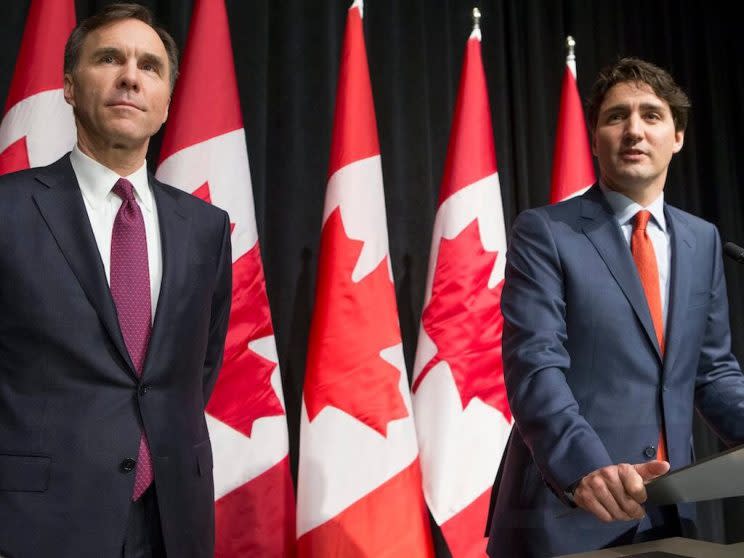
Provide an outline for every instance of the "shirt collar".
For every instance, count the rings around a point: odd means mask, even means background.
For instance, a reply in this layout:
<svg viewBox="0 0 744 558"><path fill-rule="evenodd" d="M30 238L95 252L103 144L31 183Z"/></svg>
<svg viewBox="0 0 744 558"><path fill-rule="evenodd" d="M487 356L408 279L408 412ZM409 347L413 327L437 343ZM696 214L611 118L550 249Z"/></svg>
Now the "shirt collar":
<svg viewBox="0 0 744 558"><path fill-rule="evenodd" d="M666 232L666 222L664 214L664 195L663 190L660 194L652 203L645 207L642 206L625 195L610 189L600 181L599 185L604 195L612 209L620 226L623 226L632 220L637 212L644 209L650 212L655 222L662 231Z"/></svg>
<svg viewBox="0 0 744 558"><path fill-rule="evenodd" d="M112 193L113 188L120 176L112 170L83 153L76 144L71 151L70 160L83 196L90 207L94 210L110 196L116 196ZM133 184L136 198L141 207L150 212L153 210L153 199L148 179L146 160L139 169L125 178Z"/></svg>

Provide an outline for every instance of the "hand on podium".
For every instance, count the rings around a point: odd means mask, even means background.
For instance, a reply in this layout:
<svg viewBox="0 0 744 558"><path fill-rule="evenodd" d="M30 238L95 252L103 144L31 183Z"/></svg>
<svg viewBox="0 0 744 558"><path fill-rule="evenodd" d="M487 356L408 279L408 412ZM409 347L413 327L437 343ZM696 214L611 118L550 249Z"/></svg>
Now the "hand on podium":
<svg viewBox="0 0 744 558"><path fill-rule="evenodd" d="M626 464L612 465L594 471L583 477L574 490L573 494L576 505L594 515L603 522L640 520L646 515L642 505L647 499L645 484L667 472L671 465L666 461L650 461L639 464Z"/></svg>

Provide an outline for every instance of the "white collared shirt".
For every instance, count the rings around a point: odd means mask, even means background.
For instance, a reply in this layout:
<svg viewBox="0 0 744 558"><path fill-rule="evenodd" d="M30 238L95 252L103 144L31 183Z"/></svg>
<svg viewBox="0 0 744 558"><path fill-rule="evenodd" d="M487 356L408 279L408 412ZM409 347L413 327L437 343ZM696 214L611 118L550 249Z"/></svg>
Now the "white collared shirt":
<svg viewBox="0 0 744 558"><path fill-rule="evenodd" d="M663 321L665 327L667 322L671 260L670 237L664 214L664 198L663 191L649 206L643 207L626 196L610 189L600 182L600 187L612 209L618 224L629 247L632 234L634 216L639 211L644 209L650 212L652 216L648 223L646 231L653 245L658 267Z"/></svg>
<svg viewBox="0 0 744 558"><path fill-rule="evenodd" d="M112 190L120 176L113 171L84 154L76 145L71 152L70 160L81 190L85 206L104 267L107 281L110 286L110 268L111 244L114 220L123 201ZM146 162L141 168L125 178L133 184L136 199L141 209L145 226L150 282L152 313L150 318L154 320L162 279L162 251L158 218L154 196L148 181Z"/></svg>

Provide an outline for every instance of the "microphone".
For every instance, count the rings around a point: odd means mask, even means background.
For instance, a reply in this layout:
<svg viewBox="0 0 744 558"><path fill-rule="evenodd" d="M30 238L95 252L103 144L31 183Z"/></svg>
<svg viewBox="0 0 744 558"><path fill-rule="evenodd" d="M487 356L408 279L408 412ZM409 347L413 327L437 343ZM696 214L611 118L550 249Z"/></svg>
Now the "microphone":
<svg viewBox="0 0 744 558"><path fill-rule="evenodd" d="M739 263L744 263L744 248L741 247L732 242L728 242L724 244L723 249L724 253L731 258Z"/></svg>

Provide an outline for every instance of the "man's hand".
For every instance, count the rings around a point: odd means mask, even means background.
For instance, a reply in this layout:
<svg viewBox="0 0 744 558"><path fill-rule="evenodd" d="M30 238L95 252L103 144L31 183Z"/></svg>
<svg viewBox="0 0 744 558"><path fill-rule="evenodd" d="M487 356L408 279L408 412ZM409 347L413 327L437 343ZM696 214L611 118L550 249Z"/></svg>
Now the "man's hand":
<svg viewBox="0 0 744 558"><path fill-rule="evenodd" d="M647 500L645 484L653 479L666 473L671 465L665 461L651 461L640 464L623 464L608 466L597 470L583 477L574 491L574 500L577 506L591 513L604 522L637 520L643 518L645 514L642 504Z"/></svg>

